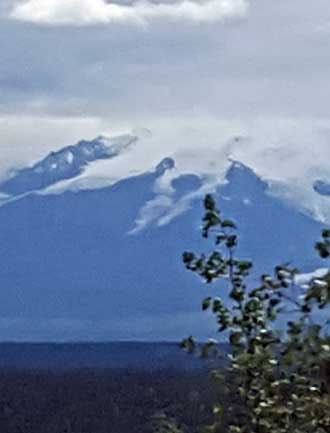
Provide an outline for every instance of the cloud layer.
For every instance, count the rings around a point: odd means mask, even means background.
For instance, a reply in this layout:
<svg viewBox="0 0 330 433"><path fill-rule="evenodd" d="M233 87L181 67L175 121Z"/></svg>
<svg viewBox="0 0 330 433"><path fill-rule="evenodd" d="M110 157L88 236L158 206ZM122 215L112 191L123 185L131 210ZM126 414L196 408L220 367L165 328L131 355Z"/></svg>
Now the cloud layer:
<svg viewBox="0 0 330 433"><path fill-rule="evenodd" d="M330 13L330 1L317 0L313 9L309 0L266 2L262 0L229 2L210 0L181 3L177 0L151 0L147 3L125 0L109 4L99 0L32 0L1 0L0 11L11 9L14 16L46 25L42 28L11 19L2 19L0 27L0 47L2 58L0 65L0 143L1 151L0 178L11 167L24 166L42 157L49 151L77 141L83 137L92 138L102 133L113 135L129 132L136 126L150 127L155 137L144 141L140 148L115 163L100 164L90 169L84 183L103 184L113 179L150 170L165 156L174 155L179 171L215 175L224 165L226 144L236 135L247 137L241 142L232 144L230 151L233 157L251 166L263 177L285 183L286 189L280 184L275 185L276 192L310 211L323 221L330 221L329 200L316 194L312 187L313 179L330 179L328 163L330 128L328 119L330 95L328 45L326 34L315 30L327 24ZM248 18L237 25L191 25L192 15L185 11L190 3L210 19L239 16L246 11L246 3L251 3ZM148 204L160 213L158 221L173 208L170 197ZM142 32L138 26L107 25L114 22L138 22L142 15L143 22L155 22ZM64 22L76 25L102 23L106 25L77 28L71 24L61 28L54 25ZM123 12L122 18L114 18L110 13L113 6ZM179 22L173 27L172 11ZM210 12L214 5L219 13ZM165 21L155 18L166 15ZM143 216L149 216L147 207ZM146 9L158 12L145 13Z"/></svg>
<svg viewBox="0 0 330 433"><path fill-rule="evenodd" d="M248 10L248 0L207 0L201 1L183 0L172 3L154 3L147 0L140 0L128 5L113 3L107 3L103 0L28 0L23 3L16 4L11 13L11 18L46 25L70 25L79 26L99 24L126 23L145 24L152 20L162 18L173 21L182 20L196 23L215 22L244 17Z"/></svg>

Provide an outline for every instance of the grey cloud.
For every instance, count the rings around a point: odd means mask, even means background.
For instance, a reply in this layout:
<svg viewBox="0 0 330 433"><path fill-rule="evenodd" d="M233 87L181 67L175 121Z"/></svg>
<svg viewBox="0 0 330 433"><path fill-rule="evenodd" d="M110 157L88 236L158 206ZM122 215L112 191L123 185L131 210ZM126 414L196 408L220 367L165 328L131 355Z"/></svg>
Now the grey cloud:
<svg viewBox="0 0 330 433"><path fill-rule="evenodd" d="M290 143L304 135L304 124L312 129L318 120L328 119L330 94L328 48L328 37L312 30L326 22L330 12L330 3L326 0L317 0L312 8L308 0L265 2L261 0L252 0L248 19L226 25L212 24L192 26L184 22L176 23L161 22L145 28L126 26L98 26L81 28L63 27L40 27L30 23L2 20L0 28L0 81L1 145L7 157L20 161L28 154L42 156L42 140L46 151L52 146L71 143L83 136L91 138L99 133L117 130L124 133L136 126L144 126L156 132L191 126L199 130L198 138L192 139L189 134L172 134L154 143L156 159L170 146L193 147L204 140L209 144L223 142L225 120L235 124L230 130L235 134L253 130L252 138L258 142L248 163L257 161L259 166L264 166L259 160L260 148L267 147L269 141L274 146ZM283 134L276 126L277 119L290 119L291 123ZM36 134L33 118L40 125L41 133ZM255 128L259 118L270 120Z"/></svg>
<svg viewBox="0 0 330 433"><path fill-rule="evenodd" d="M164 23L146 29L121 26L78 28L39 28L35 25L3 21L0 30L0 46L2 57L0 68L0 83L2 98L0 109L3 113L18 112L42 114L109 117L115 120L158 113L159 117L173 115L190 115L197 111L215 116L268 113L274 115L323 115L328 111L330 62L328 61L326 36L310 31L322 21L322 14L314 8L304 23L302 13L307 13L307 1L292 1L289 7L283 0L274 4L253 0L248 20L228 26L211 25L195 27ZM323 0L317 0L323 10L327 7Z"/></svg>
<svg viewBox="0 0 330 433"><path fill-rule="evenodd" d="M16 3L10 14L10 18L49 26L64 25L83 26L88 25L125 23L144 24L155 19L182 20L198 23L209 22L215 22L243 17L247 14L248 8L247 0L206 0L202 2L191 0L181 0L177 2L161 2L157 3L146 0L142 1L137 1L131 4L122 4L101 0L27 0L23 3Z"/></svg>

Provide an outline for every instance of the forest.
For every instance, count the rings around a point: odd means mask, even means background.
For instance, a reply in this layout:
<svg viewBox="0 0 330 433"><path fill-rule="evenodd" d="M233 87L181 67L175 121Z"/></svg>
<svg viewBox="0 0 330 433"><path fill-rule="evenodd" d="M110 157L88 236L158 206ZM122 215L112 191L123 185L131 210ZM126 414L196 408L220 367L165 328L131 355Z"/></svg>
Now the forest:
<svg viewBox="0 0 330 433"><path fill-rule="evenodd" d="M42 371L21 371L9 370L0 372L0 431L7 433L149 433L157 431L174 431L173 426L165 430L167 423L173 419L178 427L193 433L200 431L201 427L211 421L213 404L218 400L219 391L211 379L204 373L180 373L173 371L155 371L151 373L141 371L89 370L85 369L62 372Z"/></svg>

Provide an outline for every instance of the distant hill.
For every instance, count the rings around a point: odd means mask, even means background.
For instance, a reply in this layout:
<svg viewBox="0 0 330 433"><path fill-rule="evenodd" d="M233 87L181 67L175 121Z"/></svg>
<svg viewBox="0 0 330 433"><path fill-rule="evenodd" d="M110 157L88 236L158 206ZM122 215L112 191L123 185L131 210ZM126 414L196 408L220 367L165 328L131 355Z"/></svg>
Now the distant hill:
<svg viewBox="0 0 330 433"><path fill-rule="evenodd" d="M204 368L208 368L215 365L221 365L223 361L201 359L196 355L191 355L185 352L179 347L179 343L154 343L132 342L114 342L110 343L71 343L59 344L41 343L37 344L25 343L18 344L12 343L0 343L0 369L20 369L37 370L42 369L61 370L80 369L87 368L91 369L136 370L150 371L155 370L164 370L187 371ZM221 349L225 355L228 350L228 345L222 345Z"/></svg>

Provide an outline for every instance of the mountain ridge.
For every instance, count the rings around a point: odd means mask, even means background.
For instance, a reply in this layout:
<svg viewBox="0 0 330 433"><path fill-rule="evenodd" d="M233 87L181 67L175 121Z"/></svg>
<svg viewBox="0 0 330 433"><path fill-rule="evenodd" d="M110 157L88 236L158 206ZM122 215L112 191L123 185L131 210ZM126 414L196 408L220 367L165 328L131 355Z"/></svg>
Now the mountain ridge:
<svg viewBox="0 0 330 433"><path fill-rule="evenodd" d="M203 214L202 196L205 191L205 178L193 174L176 172L174 159L165 158L147 172L122 179L109 186L96 189L65 190L57 194L43 194L31 192L0 207L0 288L0 316L1 320L0 339L27 340L118 340L122 339L165 340L177 340L191 333L201 338L214 337L213 318L200 312L200 301L205 295L214 293L215 287L205 286L193 275L187 273L181 261L181 254L188 249L199 253L212 246L203 241L199 230ZM314 245L324 225L269 194L269 184L260 178L253 170L241 163L231 161L225 181L212 184L210 188L223 214L236 221L239 229L240 243L237 254L241 257L253 260L255 264L255 275L271 271L275 264L290 262L307 272L323 267L314 251ZM164 175L171 186L164 190L158 186ZM139 218L143 220L142 229L132 232Z"/></svg>
<svg viewBox="0 0 330 433"><path fill-rule="evenodd" d="M82 140L74 145L66 146L57 151L50 152L47 156L33 164L32 166L23 168L16 171L7 179L0 183L0 192L4 193L10 196L15 196L44 189L57 183L64 180L72 179L84 172L89 163L99 160L113 158L127 150L138 141L138 137L133 135L127 134L110 138L101 135L90 141L86 140Z"/></svg>

